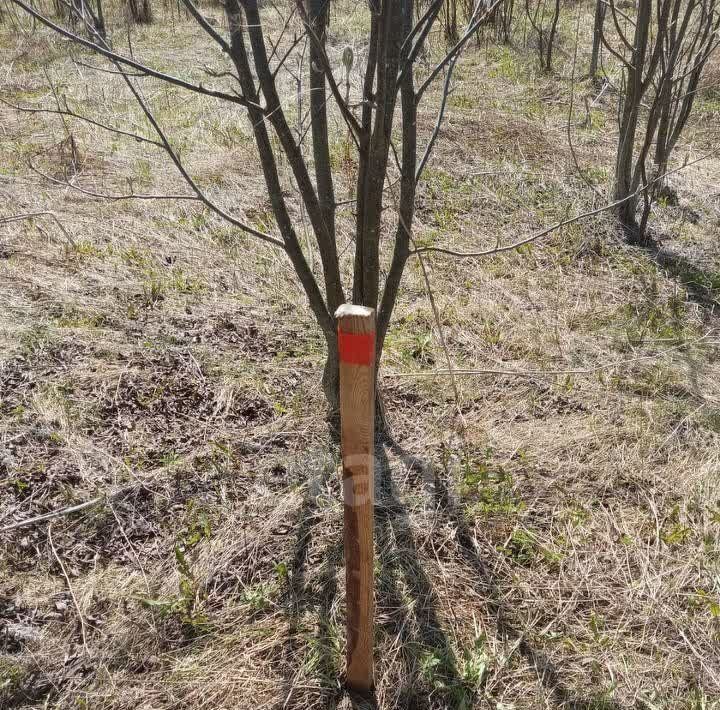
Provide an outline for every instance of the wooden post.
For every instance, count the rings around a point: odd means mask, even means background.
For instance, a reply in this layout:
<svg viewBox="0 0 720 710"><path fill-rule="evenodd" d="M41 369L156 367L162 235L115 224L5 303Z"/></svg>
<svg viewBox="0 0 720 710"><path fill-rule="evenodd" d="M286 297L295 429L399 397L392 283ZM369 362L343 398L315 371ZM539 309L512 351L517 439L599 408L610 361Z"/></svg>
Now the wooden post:
<svg viewBox="0 0 720 710"><path fill-rule="evenodd" d="M346 574L347 640L347 685L358 692L373 689L373 654L374 560L373 537L374 509L375 323L375 311L369 308L345 304L336 311L338 334L341 432L341 444L343 467L344 525L344 543Z"/></svg>

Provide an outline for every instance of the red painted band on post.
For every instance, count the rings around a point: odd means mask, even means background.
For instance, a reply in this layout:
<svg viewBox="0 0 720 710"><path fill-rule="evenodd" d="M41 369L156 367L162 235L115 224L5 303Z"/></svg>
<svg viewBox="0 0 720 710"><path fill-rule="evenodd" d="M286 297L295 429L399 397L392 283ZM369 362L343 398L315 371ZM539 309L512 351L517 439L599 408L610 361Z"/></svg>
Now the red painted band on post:
<svg viewBox="0 0 720 710"><path fill-rule="evenodd" d="M352 364L369 366L374 362L375 340L375 333L359 334L348 333L344 332L338 328L338 340L339 358L341 362Z"/></svg>

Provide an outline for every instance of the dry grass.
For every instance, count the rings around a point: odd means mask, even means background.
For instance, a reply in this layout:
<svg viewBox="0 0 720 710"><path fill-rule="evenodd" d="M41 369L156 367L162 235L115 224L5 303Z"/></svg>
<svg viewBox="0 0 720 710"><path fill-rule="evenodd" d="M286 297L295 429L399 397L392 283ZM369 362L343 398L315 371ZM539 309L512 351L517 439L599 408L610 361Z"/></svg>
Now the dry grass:
<svg viewBox="0 0 720 710"><path fill-rule="evenodd" d="M0 227L0 526L119 490L105 505L52 521L50 548L47 522L2 534L0 541L0 703L3 708L316 708L351 704L341 687L344 640L342 525L337 449L323 424L322 340L284 259L224 226L191 202L102 201L49 183L28 168L26 160L53 176L68 170L67 133L58 117L22 114L0 104L0 215L52 209L71 239L48 216ZM430 256L427 265L453 362L460 368L522 373L459 375L461 422L448 378L431 374L446 367L418 262L411 263L385 352L383 390L394 440L378 447L377 542L377 706L384 708L581 708L706 709L720 707L720 366L718 362L718 161L707 161L676 176L681 205L658 208L653 220L664 244L658 255L624 246L609 217L572 226L523 251L463 262ZM538 76L532 48L475 48L461 64L446 126L420 192L416 240L466 249L491 246L587 208L592 198L574 170L565 135L573 23L563 24L557 76ZM200 183L223 205L259 225L271 219L244 117L206 100L147 83L146 93ZM25 105L49 104L42 66L79 110L144 131L141 115L116 77L71 67L64 44L39 31L26 36L0 26L0 97ZM182 191L173 171L144 148L73 121L76 181L89 190ZM191 24L173 14L172 21L136 31L134 50L155 63L201 80L198 60L208 46ZM607 189L614 146L613 97L605 97L573 135L580 164L600 190ZM694 157L720 138L709 88L679 158ZM357 10L338 17L333 57L350 40L362 55ZM425 136L435 122L431 100L419 116ZM351 242L352 214L340 218L340 243ZM342 156L344 132L336 116L336 156ZM345 198L352 173L337 191Z"/></svg>

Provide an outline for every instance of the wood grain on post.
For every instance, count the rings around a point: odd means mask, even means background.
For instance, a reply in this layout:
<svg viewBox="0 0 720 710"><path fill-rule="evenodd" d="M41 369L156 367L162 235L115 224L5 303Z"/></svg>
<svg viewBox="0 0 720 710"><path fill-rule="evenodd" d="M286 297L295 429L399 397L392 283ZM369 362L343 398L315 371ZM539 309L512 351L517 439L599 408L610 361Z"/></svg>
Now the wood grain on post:
<svg viewBox="0 0 720 710"><path fill-rule="evenodd" d="M373 633L374 549L373 539L374 501L375 329L375 311L369 308L345 304L336 311L338 334L341 430L341 444L343 465L344 539L346 575L347 635L347 685L357 691L370 691L373 686Z"/></svg>

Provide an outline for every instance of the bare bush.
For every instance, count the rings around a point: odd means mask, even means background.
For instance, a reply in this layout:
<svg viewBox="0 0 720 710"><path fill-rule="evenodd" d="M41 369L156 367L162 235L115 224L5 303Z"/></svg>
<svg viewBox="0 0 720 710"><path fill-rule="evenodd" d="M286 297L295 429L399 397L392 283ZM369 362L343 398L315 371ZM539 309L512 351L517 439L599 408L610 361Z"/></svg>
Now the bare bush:
<svg viewBox="0 0 720 710"><path fill-rule="evenodd" d="M493 11L492 20L495 27L497 40L509 45L511 38L511 33L515 10L515 0L505 0Z"/></svg>
<svg viewBox="0 0 720 710"><path fill-rule="evenodd" d="M266 16L256 0L228 0L224 6L228 32L218 31L190 0L183 0L187 11L220 49L231 66L223 73L213 72L212 77L232 77L234 85L230 90L216 89L156 70L136 58L113 50L74 3L65 5L72 17L94 36L91 41L51 19L27 0L12 0L17 6L53 31L103 56L121 74L157 138L133 137L164 151L196 198L221 219L257 239L275 246L286 253L328 345L323 387L332 409L337 407L338 352L334 311L349 297L356 303L378 309L376 348L380 356L410 251L416 187L439 133L455 61L493 9L480 0L473 5L464 33L442 59L419 77L418 59L446 4L441 0L434 0L416 16L414 0L371 2L366 13L368 45L356 96L347 101L338 84L326 44L327 4L322 0L298 1L283 19L277 34L277 7ZM231 108L244 107L251 121L254 141L274 219L275 230L258 229L219 206L198 186L138 87L148 77L216 99ZM337 206L334 184L346 174L329 157L328 114L331 110L346 124L355 165L355 248L351 282L344 285L335 228ZM304 39L310 44L310 62L295 62L309 73L310 99L309 127L292 128L278 86L293 57L301 60ZM418 160L417 110L429 87L444 73L445 78L436 129ZM301 212L307 216L315 246L300 244L294 215ZM278 166L281 159L291 168L294 192L283 180ZM382 264L381 234L391 232L387 265ZM401 129L401 145L395 149L392 129L397 119ZM90 120L66 106L60 106L55 113ZM312 250L318 251L321 274L314 273ZM307 135L313 145L308 158L302 145ZM295 38L290 40L289 27L295 30Z"/></svg>
<svg viewBox="0 0 720 710"><path fill-rule="evenodd" d="M543 71L550 72L552 68L552 58L557 28L560 16L561 0L525 0L525 11L536 36L539 63Z"/></svg>
<svg viewBox="0 0 720 710"><path fill-rule="evenodd" d="M129 17L135 24L150 24L153 20L153 10L150 0L128 0L127 8Z"/></svg>
<svg viewBox="0 0 720 710"><path fill-rule="evenodd" d="M719 43L720 17L717 0L639 0L636 15L630 18L611 0L609 7L616 34L616 43L603 31L603 44L623 65L623 85L620 93L619 116L619 139L616 159L614 197L616 201L623 201L615 210L631 242L648 243L647 226L653 202L662 186L669 160L690 115L704 67ZM650 172L648 162L654 145L654 170ZM632 39L625 29L628 25L635 26ZM640 220L637 215L641 198L643 202Z"/></svg>

